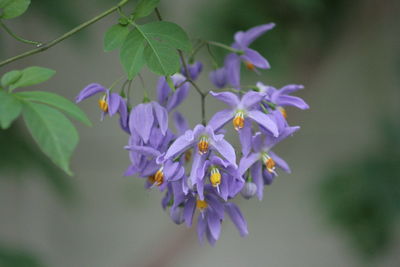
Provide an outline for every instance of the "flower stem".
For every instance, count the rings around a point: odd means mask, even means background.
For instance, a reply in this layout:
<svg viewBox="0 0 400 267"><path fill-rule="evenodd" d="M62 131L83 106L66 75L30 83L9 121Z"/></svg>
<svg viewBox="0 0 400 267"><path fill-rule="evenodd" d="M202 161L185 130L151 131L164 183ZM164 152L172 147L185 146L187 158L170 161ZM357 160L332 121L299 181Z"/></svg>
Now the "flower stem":
<svg viewBox="0 0 400 267"><path fill-rule="evenodd" d="M23 43L35 45L39 46L42 45L40 42L33 41L25 39L20 37L14 33L13 33L11 29L6 26L2 20L0 20L0 26L11 36L18 41L22 42Z"/></svg>
<svg viewBox="0 0 400 267"><path fill-rule="evenodd" d="M10 58L0 62L0 67L23 58L42 52L52 47L66 39L70 37L81 30L89 26L105 17L119 9L121 7L128 3L129 0L122 0L120 3L115 6L109 9L87 21L81 24L64 34L50 42L46 44L41 44L40 47L31 50Z"/></svg>
<svg viewBox="0 0 400 267"><path fill-rule="evenodd" d="M244 53L242 50L235 49L229 46L218 42L210 41L206 41L207 44L219 47L234 53L241 55Z"/></svg>
<svg viewBox="0 0 400 267"><path fill-rule="evenodd" d="M178 53L182 63L184 70L186 74L187 80L195 89L197 91L201 98L201 111L202 123L205 127L206 124L205 109L205 99L209 92L210 91L203 92L195 82L193 81L189 71L189 69L186 63L186 61L182 51L178 49ZM155 8L155 12L159 21L162 21L162 17L158 9L159 8Z"/></svg>

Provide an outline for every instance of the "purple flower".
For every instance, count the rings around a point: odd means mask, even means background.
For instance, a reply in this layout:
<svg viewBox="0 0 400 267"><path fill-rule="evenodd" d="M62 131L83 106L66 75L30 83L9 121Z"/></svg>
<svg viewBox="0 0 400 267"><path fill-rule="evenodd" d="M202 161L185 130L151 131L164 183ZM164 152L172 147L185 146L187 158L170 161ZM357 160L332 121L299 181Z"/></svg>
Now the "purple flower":
<svg viewBox="0 0 400 267"><path fill-rule="evenodd" d="M226 92L216 93L211 90L210 94L217 99L225 103L230 106L230 109L226 109L218 112L210 119L209 125L216 130L220 129L223 126L231 119L236 130L240 130L245 126L245 122L246 118L248 118L269 131L275 136L279 135L278 134L278 130L276 125L272 119L268 116L262 112L258 109L260 101L262 101L265 95L261 93L253 91L250 91L243 95L241 99L235 94L230 92Z"/></svg>
<svg viewBox="0 0 400 267"><path fill-rule="evenodd" d="M148 143L150 138L151 134L153 128L158 127L163 135L165 135L167 131L168 127L168 113L166 109L156 102L152 102L144 103L138 105L134 108L132 110L129 117L129 128L131 133L135 132L141 137L144 143Z"/></svg>
<svg viewBox="0 0 400 267"><path fill-rule="evenodd" d="M111 117L118 112L120 115L120 122L122 127L126 129L128 122L128 114L126 102L121 96L115 93L111 93L110 89L107 89L101 85L96 83L90 84L81 91L75 99L76 103L78 103L94 95L99 93L103 93L102 97L98 100L99 107L102 112L101 116L101 120L105 119L104 118L105 114L107 114Z"/></svg>
<svg viewBox="0 0 400 267"><path fill-rule="evenodd" d="M170 88L165 78L166 77L160 77L157 86L157 91L158 103L162 106L166 108L169 112L175 108L185 100L188 95L190 87L188 82L185 82L186 78L182 74L178 73L171 76L171 78L175 87L178 87L174 93L171 88Z"/></svg>
<svg viewBox="0 0 400 267"><path fill-rule="evenodd" d="M209 159L204 162L203 166L200 166L199 170L198 170L196 179L197 183L197 190L199 197L199 199L204 200L204 194L203 194L205 183L207 182L203 177L209 177L209 183L215 188L216 188L219 196L227 202L228 197L233 198L242 189L244 182L243 178L240 176L236 166L221 158L212 154Z"/></svg>
<svg viewBox="0 0 400 267"><path fill-rule="evenodd" d="M240 63L242 60L248 69L256 71L256 68L265 69L270 68L270 65L266 59L256 51L248 47L250 44L259 37L266 32L272 29L275 25L274 23L270 23L251 28L245 32L241 31L237 32L234 37L235 42L232 44L232 48L242 51L242 54L239 55L234 53L229 54L225 60L226 76L230 84L238 89L240 86Z"/></svg>
<svg viewBox="0 0 400 267"><path fill-rule="evenodd" d="M225 67L223 67L210 72L209 77L210 81L218 88L223 88L227 84L227 80Z"/></svg>
<svg viewBox="0 0 400 267"><path fill-rule="evenodd" d="M284 117L286 118L287 114L284 108L286 106L293 106L303 110L308 109L309 105L302 99L299 97L289 95L296 91L300 90L304 88L304 86L295 84L287 85L279 89L277 89L271 86L267 86L258 81L257 86L259 88L260 92L265 93L265 100L275 105L279 111L280 110Z"/></svg>
<svg viewBox="0 0 400 267"><path fill-rule="evenodd" d="M264 135L259 132L252 138L252 146L254 151L241 159L239 166L239 174L242 175L250 168L251 179L249 179L257 185L257 197L261 200L263 196L263 188L264 184L270 184L276 175L275 167L277 166L290 174L290 168L286 162L271 150L279 142L296 132L300 127L296 126L294 127L287 127L280 129L280 133L278 137L269 136Z"/></svg>
<svg viewBox="0 0 400 267"><path fill-rule="evenodd" d="M188 64L187 67L189 71L190 77L192 80L196 80L199 75L201 72L203 68L203 64L201 62L197 61L196 62L192 64ZM181 71L181 73L185 76L187 77L187 75L185 70L182 66Z"/></svg>
<svg viewBox="0 0 400 267"><path fill-rule="evenodd" d="M236 166L236 157L235 152L233 148L224 138L224 134L215 134L213 128L209 126L204 126L199 124L192 130L186 131L184 135L179 136L170 146L165 155L158 160L161 161L168 159L172 159L181 154L188 149L193 148L197 152L196 155L201 156L206 155L210 149L218 153L230 163Z"/></svg>
<svg viewBox="0 0 400 267"><path fill-rule="evenodd" d="M205 186L205 199L201 200L197 198L194 192L189 193L185 202L184 203L184 219L187 226L190 227L192 224L194 214L197 208L200 212L198 219L197 226L197 230L198 236L200 243L204 244L204 236L206 236L210 244L214 245L219 238L221 230L221 222L224 218L224 206L222 202L216 194L215 190L210 186Z"/></svg>

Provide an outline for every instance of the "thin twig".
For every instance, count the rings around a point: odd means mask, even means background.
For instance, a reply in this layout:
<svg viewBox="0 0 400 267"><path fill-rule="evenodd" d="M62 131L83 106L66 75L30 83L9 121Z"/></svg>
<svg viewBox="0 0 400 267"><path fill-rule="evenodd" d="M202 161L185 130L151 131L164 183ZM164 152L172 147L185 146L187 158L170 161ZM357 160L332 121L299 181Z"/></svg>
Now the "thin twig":
<svg viewBox="0 0 400 267"><path fill-rule="evenodd" d="M23 43L39 46L43 44L42 43L25 39L21 37L20 37L14 33L13 33L11 29L6 26L2 20L0 20L0 26L11 36L18 41L22 42Z"/></svg>
<svg viewBox="0 0 400 267"><path fill-rule="evenodd" d="M83 29L87 27L105 17L117 10L128 2L128 0L122 0L120 3L113 7L109 9L89 20L79 25L73 29L59 37L50 42L46 44L44 44L39 47L10 58L0 62L0 67L20 59L39 53L45 51L73 35Z"/></svg>

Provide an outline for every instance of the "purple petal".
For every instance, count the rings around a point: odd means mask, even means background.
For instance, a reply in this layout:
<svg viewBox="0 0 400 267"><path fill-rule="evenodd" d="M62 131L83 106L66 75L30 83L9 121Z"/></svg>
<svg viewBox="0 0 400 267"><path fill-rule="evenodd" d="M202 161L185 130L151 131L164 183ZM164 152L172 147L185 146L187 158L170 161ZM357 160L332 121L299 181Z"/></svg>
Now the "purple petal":
<svg viewBox="0 0 400 267"><path fill-rule="evenodd" d="M285 160L284 160L275 153L272 151L270 151L268 152L272 159L273 159L277 166L284 170L285 172L290 173L291 173L290 167L289 166Z"/></svg>
<svg viewBox="0 0 400 267"><path fill-rule="evenodd" d="M252 91L250 91L243 95L243 96L240 102L241 102L241 104L245 109L249 109L253 107L255 105L259 103L264 99L265 95L266 94L258 92Z"/></svg>
<svg viewBox="0 0 400 267"><path fill-rule="evenodd" d="M284 86L280 89L279 90L280 94L289 94L299 90L304 89L304 86L302 85L292 84Z"/></svg>
<svg viewBox="0 0 400 267"><path fill-rule="evenodd" d="M273 120L268 116L264 113L260 111L256 110L250 110L252 111L248 111L248 117L249 117L269 131L276 137L278 136L278 130L277 126Z"/></svg>
<svg viewBox="0 0 400 267"><path fill-rule="evenodd" d="M203 216L199 216L198 218L197 229L198 238L200 242L201 245L205 244L204 243L204 236L207 228L207 224Z"/></svg>
<svg viewBox="0 0 400 267"><path fill-rule="evenodd" d="M269 23L267 24L261 25L254 27L250 29L245 32L241 31L236 33L234 37L235 42L239 44L240 46L247 47L256 39L266 32L274 28L275 24L276 23Z"/></svg>
<svg viewBox="0 0 400 267"><path fill-rule="evenodd" d="M226 124L230 120L234 118L234 112L230 109L226 109L218 112L213 115L208 124L210 126L215 130L213 131L217 131Z"/></svg>
<svg viewBox="0 0 400 267"><path fill-rule="evenodd" d="M148 146L131 145L129 146L124 147L129 150L134 151L140 154L147 156L156 157L160 155L160 152L157 150L153 148Z"/></svg>
<svg viewBox="0 0 400 267"><path fill-rule="evenodd" d="M168 113L166 109L156 102L151 102L152 105L158 122L161 130L162 134L165 135L168 128Z"/></svg>
<svg viewBox="0 0 400 267"><path fill-rule="evenodd" d="M226 76L227 82L233 86L233 87L238 88L240 87L240 71L241 63L240 58L238 55L231 53L233 54L227 54L229 55L225 58L224 67L225 65Z"/></svg>
<svg viewBox="0 0 400 267"><path fill-rule="evenodd" d="M160 77L157 84L157 97L158 101L162 106L166 106L169 94L170 94L171 90L166 81L165 77Z"/></svg>
<svg viewBox="0 0 400 267"><path fill-rule="evenodd" d="M262 176L262 163L259 161L251 167L251 175L254 183L256 184L257 188L257 196L260 201L261 201L263 197L264 183Z"/></svg>
<svg viewBox="0 0 400 267"><path fill-rule="evenodd" d="M221 182L219 186L220 194L221 198L223 198L226 202L229 194L229 179L233 179L228 174L224 173L222 173L222 177Z"/></svg>
<svg viewBox="0 0 400 267"><path fill-rule="evenodd" d="M78 95L75 99L75 102L78 103L100 92L106 92L107 89L101 85L97 83L92 83L85 87Z"/></svg>
<svg viewBox="0 0 400 267"><path fill-rule="evenodd" d="M170 111L172 110L182 103L187 97L189 93L189 89L190 89L189 83L184 83L186 84L181 85L172 95L167 105L167 110Z"/></svg>
<svg viewBox="0 0 400 267"><path fill-rule="evenodd" d="M184 207L184 214L185 222L188 227L191 227L192 223L192 221L196 206L196 201L194 197L190 197L192 198L189 198Z"/></svg>
<svg viewBox="0 0 400 267"><path fill-rule="evenodd" d="M303 110L308 109L309 109L309 105L302 99L299 97L286 95L282 95L277 99L276 103L277 102L276 104L282 106L293 106Z"/></svg>
<svg viewBox="0 0 400 267"><path fill-rule="evenodd" d="M121 98L119 106L118 111L120 115L120 118L121 126L124 128L122 129L126 129L128 125L128 111L127 107L126 102L123 98L122 100Z"/></svg>
<svg viewBox="0 0 400 267"><path fill-rule="evenodd" d="M238 132L242 149L243 156L247 156L250 153L252 145L252 132L251 123L249 120L245 120L245 123L243 128L238 130Z"/></svg>
<svg viewBox="0 0 400 267"><path fill-rule="evenodd" d="M224 207L220 200L219 200L215 194L216 193L207 193L205 197L206 201L213 210L214 210L221 220L224 218ZM210 187L207 187L208 191L210 191ZM213 191L211 192L215 192L215 190L216 189L212 188ZM210 186L209 184L205 186Z"/></svg>
<svg viewBox="0 0 400 267"><path fill-rule="evenodd" d="M154 122L154 119L152 106L149 102L145 104L140 104L135 107L132 111L130 116L129 123L130 130L134 129L139 135L143 140L146 144L149 140L149 139Z"/></svg>
<svg viewBox="0 0 400 267"><path fill-rule="evenodd" d="M118 110L120 105L120 102L124 100L117 94L115 93L111 93L109 94L108 105L108 113L110 117L114 115Z"/></svg>
<svg viewBox="0 0 400 267"><path fill-rule="evenodd" d="M263 69L269 69L270 67L270 65L268 61L260 54L256 51L248 48L247 50L246 48L244 55L241 56L241 57L244 61L252 63L255 67Z"/></svg>
<svg viewBox="0 0 400 267"><path fill-rule="evenodd" d="M170 159L180 154L191 146L192 146L195 141L194 138L193 131L189 130L185 132L185 134L178 137L171 145L167 151L164 158L166 159Z"/></svg>
<svg viewBox="0 0 400 267"><path fill-rule="evenodd" d="M256 161L260 159L260 154L258 153L252 153L246 157L244 157L240 160L239 167L239 175L242 176Z"/></svg>
<svg viewBox="0 0 400 267"><path fill-rule="evenodd" d="M216 213L214 212L208 212L207 214L207 218L208 226L212 235L215 240L218 240L221 230L221 223L220 219Z"/></svg>
<svg viewBox="0 0 400 267"><path fill-rule="evenodd" d="M262 148L263 142L262 136L263 136L261 132L257 132L252 138L252 146L255 152L260 152Z"/></svg>
<svg viewBox="0 0 400 267"><path fill-rule="evenodd" d="M198 152L197 147L194 152L193 162L192 164L190 176L191 181L193 185L197 183L198 180L202 178L203 177L198 177L199 171L200 170L203 168L204 164L205 161L208 154L206 154L200 155Z"/></svg>
<svg viewBox="0 0 400 267"><path fill-rule="evenodd" d="M209 77L210 80L216 87L221 88L225 87L226 83L227 83L226 72L225 68L220 68L210 72Z"/></svg>
<svg viewBox="0 0 400 267"><path fill-rule="evenodd" d="M231 144L226 141L225 139L222 139L218 141L216 140L210 140L210 145L228 161L235 166L237 166L236 163L236 156L235 151Z"/></svg>
<svg viewBox="0 0 400 267"><path fill-rule="evenodd" d="M240 101L237 95L233 93L229 92L222 92L218 93L211 91L210 92L210 93L213 97L222 102L223 102L233 108L239 105Z"/></svg>
<svg viewBox="0 0 400 267"><path fill-rule="evenodd" d="M240 210L236 204L229 202L231 203L226 203L225 206L226 210L232 221L238 230L240 234L242 237L248 235L247 223L242 214Z"/></svg>

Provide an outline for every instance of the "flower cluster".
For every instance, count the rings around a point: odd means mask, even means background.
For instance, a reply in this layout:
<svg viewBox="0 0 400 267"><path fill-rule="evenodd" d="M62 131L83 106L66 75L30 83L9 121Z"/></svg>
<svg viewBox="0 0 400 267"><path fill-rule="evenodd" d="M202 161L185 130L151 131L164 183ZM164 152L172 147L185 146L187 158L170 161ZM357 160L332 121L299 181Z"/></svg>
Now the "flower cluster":
<svg viewBox="0 0 400 267"><path fill-rule="evenodd" d="M183 115L175 110L187 97L203 67L201 62L183 63L182 71L171 76L169 81L164 77L159 78L157 89L157 101L150 101L147 97L141 104L129 109L127 99L98 84L91 84L82 90L75 100L79 102L97 93L102 93L99 103L103 118L105 114L111 115L120 114L120 127L129 134L129 141L125 149L129 151L131 164L125 172L125 176L136 176L144 179L146 189L157 189L165 194L161 206L168 211L172 221L178 224L184 223L190 227L197 211L197 230L199 239L202 243L206 238L212 246L220 236L222 222L229 217L243 237L248 234L247 224L239 208L232 200L238 196L248 199L255 197L262 200L264 186L270 185L278 173L277 167L289 173L290 169L287 163L272 150L274 146L298 130L298 126L289 126L285 106L292 106L302 109L308 109L308 105L300 98L290 94L304 87L300 85L288 85L278 89L259 82L253 86L245 88L240 85L241 62L250 70L258 73L258 69L268 69L270 66L267 60L248 46L257 38L274 27L273 23L252 28L244 32L240 31L235 34L231 52L226 56L223 67L212 71L209 75L211 81L218 89L206 92L216 99L226 104L227 108L215 113L206 125L198 124L192 129ZM225 138L226 125L231 122L239 137L240 149L236 150ZM173 120L176 130L171 129L169 119Z"/></svg>

